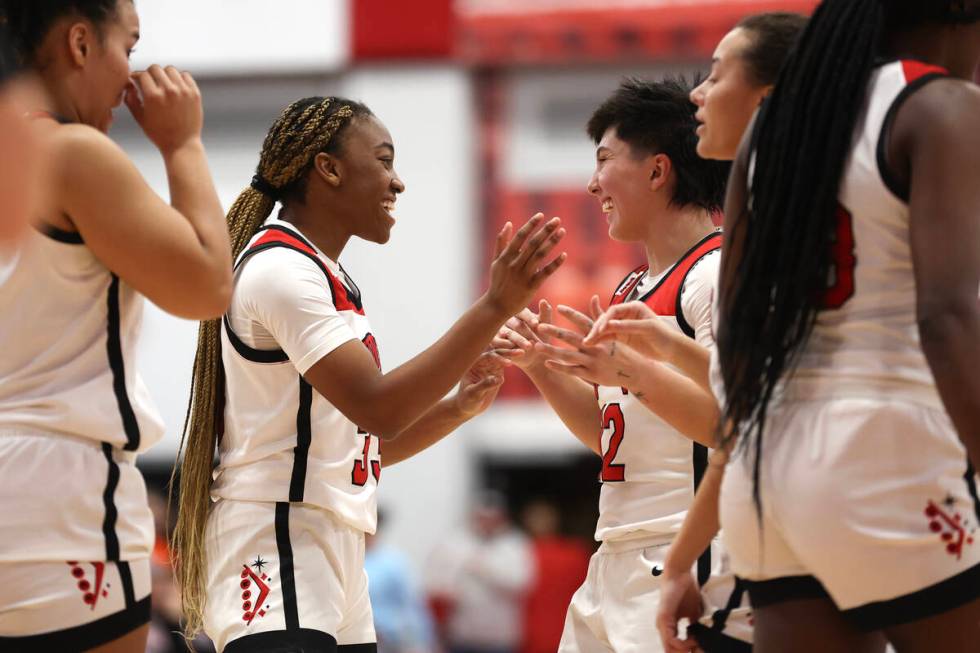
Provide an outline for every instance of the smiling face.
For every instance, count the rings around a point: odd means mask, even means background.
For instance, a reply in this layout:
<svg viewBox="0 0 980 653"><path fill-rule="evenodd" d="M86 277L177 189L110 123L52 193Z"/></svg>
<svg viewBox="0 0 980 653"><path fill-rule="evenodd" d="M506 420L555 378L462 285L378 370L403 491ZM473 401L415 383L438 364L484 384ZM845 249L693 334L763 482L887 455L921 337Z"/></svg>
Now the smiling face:
<svg viewBox="0 0 980 653"><path fill-rule="evenodd" d="M119 0L116 9L96 31L90 23L76 23L69 32L77 69L81 76L78 87L84 95L76 100L80 121L106 133L112 123L112 110L121 104L131 74L129 58L139 37L140 23L132 0Z"/></svg>
<svg viewBox="0 0 980 653"><path fill-rule="evenodd" d="M617 241L634 242L645 240L650 228L649 216L656 200L652 179L663 155L646 155L636 153L627 142L620 139L615 126L607 129L597 146L596 153L596 167L587 189L599 202L609 224L609 236Z"/></svg>
<svg viewBox="0 0 980 653"><path fill-rule="evenodd" d="M742 55L751 44L752 33L737 27L725 36L715 50L710 76L691 93L691 100L698 108L696 118L701 124L697 130L698 140L697 152L703 159L734 160L742 136L758 106L771 89L769 85L760 85L753 82Z"/></svg>
<svg viewBox="0 0 980 653"><path fill-rule="evenodd" d="M395 223L393 213L397 195L406 189L394 169L394 147L392 138L386 127L373 115L365 115L355 119L344 132L342 151L337 155L342 171L341 192L346 215L352 218L351 233L366 240L382 244L389 240L391 230Z"/></svg>

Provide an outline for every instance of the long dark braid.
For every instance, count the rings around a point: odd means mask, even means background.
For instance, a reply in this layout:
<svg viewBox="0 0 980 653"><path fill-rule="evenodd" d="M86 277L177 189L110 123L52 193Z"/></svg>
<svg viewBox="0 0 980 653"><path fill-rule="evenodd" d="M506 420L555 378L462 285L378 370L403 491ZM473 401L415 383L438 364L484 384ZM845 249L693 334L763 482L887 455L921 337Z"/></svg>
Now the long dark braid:
<svg viewBox="0 0 980 653"><path fill-rule="evenodd" d="M959 0L825 0L816 10L800 42L783 67L771 98L758 117L755 146L755 168L751 179L747 211L732 221L729 240L742 245L739 259L726 266L722 287L718 348L726 393L724 412L731 429L721 440L726 444L738 437L740 447L754 448L754 499L760 508L759 477L764 424L775 389L803 349L813 329L827 287L839 189L857 119L865 98L867 86L887 29L931 21L968 22L970 13Z"/></svg>

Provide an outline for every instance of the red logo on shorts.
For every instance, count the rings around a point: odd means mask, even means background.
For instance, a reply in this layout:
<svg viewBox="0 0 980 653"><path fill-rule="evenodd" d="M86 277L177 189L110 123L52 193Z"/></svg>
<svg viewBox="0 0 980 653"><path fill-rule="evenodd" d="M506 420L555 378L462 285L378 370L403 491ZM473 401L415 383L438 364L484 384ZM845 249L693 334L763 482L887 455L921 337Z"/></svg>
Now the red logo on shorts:
<svg viewBox="0 0 980 653"><path fill-rule="evenodd" d="M964 519L960 513L954 512L956 500L950 495L942 502L946 506L946 510L930 500L924 512L929 521L929 530L939 534L941 539L946 545L946 551L951 555L956 556L957 560L961 559L964 546L973 544L976 528L970 526L969 521Z"/></svg>
<svg viewBox="0 0 980 653"><path fill-rule="evenodd" d="M243 569L240 576L240 582L243 619L249 626L256 617L263 617L270 607L264 602L269 595L270 589L268 582L272 580L261 570L267 563L259 555L251 565L243 564ZM252 600L253 595L252 588L253 582L258 592L257 596ZM250 567L256 568L254 572Z"/></svg>
<svg viewBox="0 0 980 653"><path fill-rule="evenodd" d="M82 593L82 598L84 603L94 610L99 599L108 597L109 582L104 583L105 562L80 563L76 561L68 561L67 563L71 568L71 574L77 581L78 590ZM82 564L89 564L93 567L94 573L94 584L88 579Z"/></svg>

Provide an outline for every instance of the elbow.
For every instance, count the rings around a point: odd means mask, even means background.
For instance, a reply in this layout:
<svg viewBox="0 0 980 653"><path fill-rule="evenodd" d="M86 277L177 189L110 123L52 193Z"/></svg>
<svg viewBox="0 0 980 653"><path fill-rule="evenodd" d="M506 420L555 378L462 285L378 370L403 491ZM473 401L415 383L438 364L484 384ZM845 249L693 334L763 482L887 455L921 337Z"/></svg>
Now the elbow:
<svg viewBox="0 0 980 653"><path fill-rule="evenodd" d="M920 304L917 311L917 323L922 349L927 352L951 343L951 339L959 334L967 334L980 328L980 304L974 295L969 297L960 297L940 302L934 302L927 304Z"/></svg>
<svg viewBox="0 0 980 653"><path fill-rule="evenodd" d="M233 287L232 279L230 270L225 270L207 275L202 275L193 279L186 295L189 300L180 312L179 317L201 321L219 318L226 313L230 305Z"/></svg>

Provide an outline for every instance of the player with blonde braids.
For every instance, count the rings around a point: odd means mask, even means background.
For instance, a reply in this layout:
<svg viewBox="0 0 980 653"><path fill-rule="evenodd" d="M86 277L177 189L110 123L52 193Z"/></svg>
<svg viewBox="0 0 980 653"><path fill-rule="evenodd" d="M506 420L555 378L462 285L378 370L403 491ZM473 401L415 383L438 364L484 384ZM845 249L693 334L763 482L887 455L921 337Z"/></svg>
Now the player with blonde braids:
<svg viewBox="0 0 980 653"><path fill-rule="evenodd" d="M503 322L523 308L536 290L565 260L565 254L547 260L564 233L558 218L545 222L539 213L514 234L510 223L499 233L487 291L432 347L385 375L360 292L337 260L351 237L385 244L395 222L391 212L404 186L394 170L394 145L389 132L365 105L341 98L313 97L291 104L273 125L265 141L255 177L227 215L236 264L231 308L222 321L202 323L182 462L178 521L174 542L188 636L203 628L221 651L371 652L377 650L364 568L364 535L376 528L375 492L381 471L380 440L385 440L385 464L397 463L428 447L489 406L502 380L496 358L482 354ZM216 450L220 458L212 477L212 459ZM270 217L277 202L282 205L277 217ZM461 380L459 391L443 398Z"/></svg>

